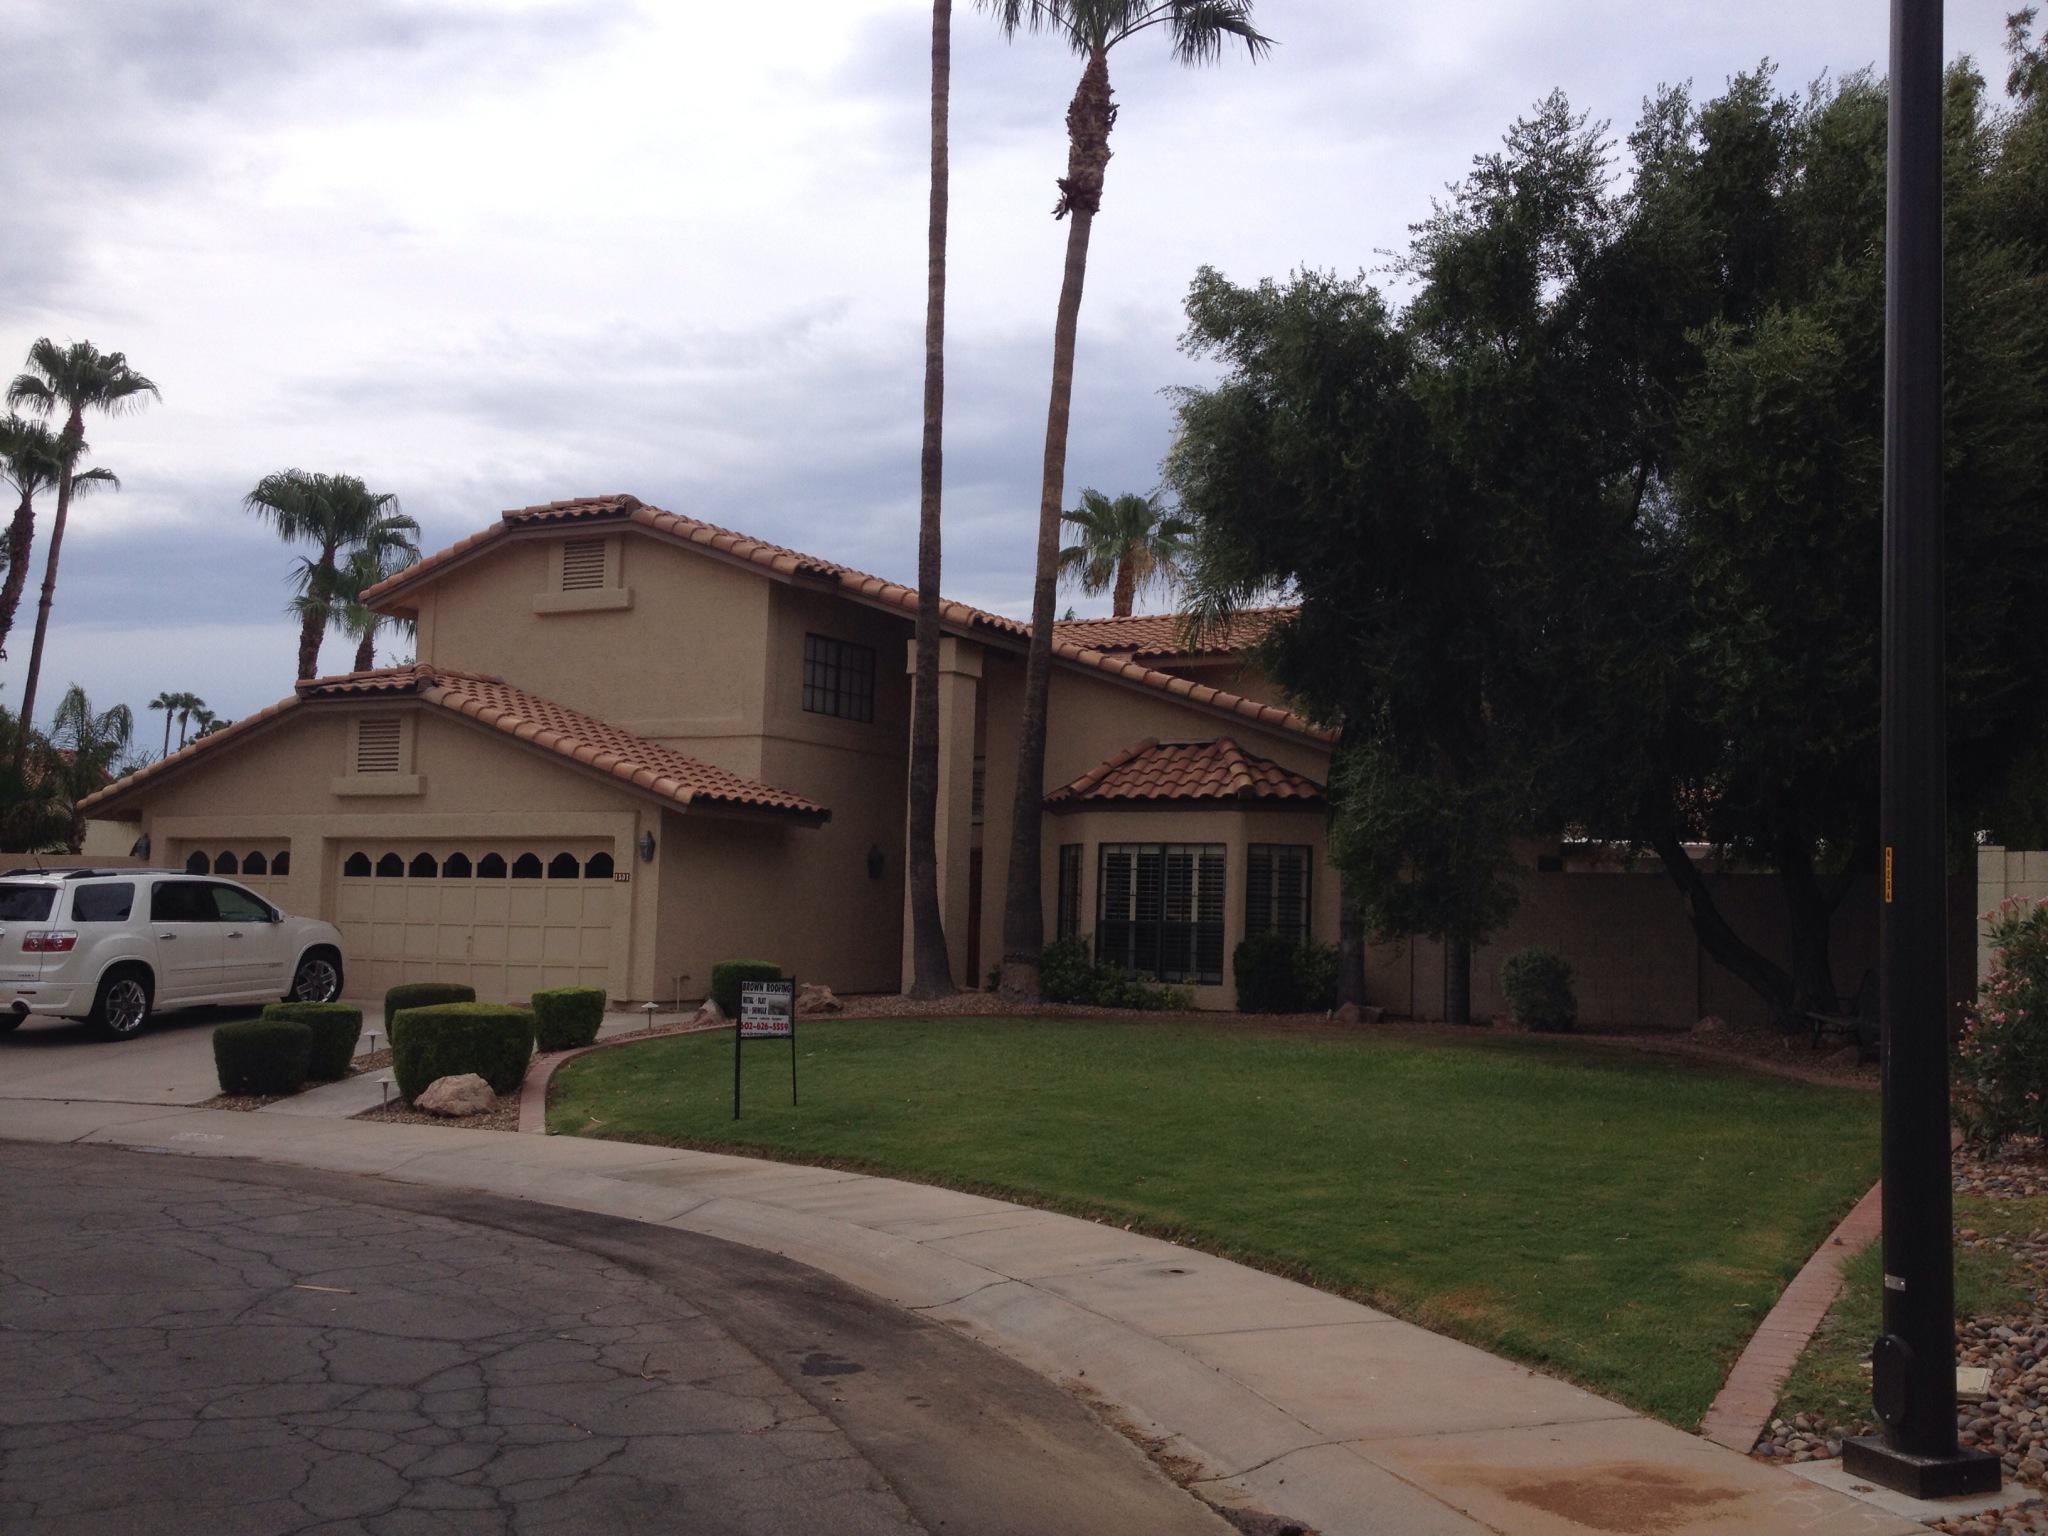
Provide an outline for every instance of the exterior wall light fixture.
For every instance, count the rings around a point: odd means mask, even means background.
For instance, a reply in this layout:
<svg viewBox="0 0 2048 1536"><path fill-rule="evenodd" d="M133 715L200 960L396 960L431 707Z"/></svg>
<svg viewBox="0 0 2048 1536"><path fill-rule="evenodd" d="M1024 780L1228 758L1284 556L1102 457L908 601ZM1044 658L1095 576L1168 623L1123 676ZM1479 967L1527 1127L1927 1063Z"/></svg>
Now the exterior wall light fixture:
<svg viewBox="0 0 2048 1536"><path fill-rule="evenodd" d="M151 842L149 837L146 833L136 839L130 850L130 856L145 860L150 856Z"/></svg>
<svg viewBox="0 0 2048 1536"><path fill-rule="evenodd" d="M651 831L644 831L639 838L637 846L639 855L642 862L651 863L654 859L657 845L655 837Z"/></svg>

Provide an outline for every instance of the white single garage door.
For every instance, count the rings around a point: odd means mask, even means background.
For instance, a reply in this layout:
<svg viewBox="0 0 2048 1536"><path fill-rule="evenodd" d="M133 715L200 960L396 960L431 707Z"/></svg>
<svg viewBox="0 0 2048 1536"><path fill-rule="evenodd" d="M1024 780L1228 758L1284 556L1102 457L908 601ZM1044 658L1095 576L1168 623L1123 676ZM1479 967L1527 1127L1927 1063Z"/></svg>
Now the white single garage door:
<svg viewBox="0 0 2048 1536"><path fill-rule="evenodd" d="M261 840L232 843L224 840L181 842L173 854L188 873L224 876L248 887L275 905L284 907L283 895L290 869L290 853L279 843Z"/></svg>
<svg viewBox="0 0 2048 1536"><path fill-rule="evenodd" d="M605 987L609 983L615 931L624 914L609 844L587 840L510 845L434 844L348 844L341 846L336 921L343 934L347 990L353 996L374 997L400 982L435 980L468 983L482 1000L523 1003L539 988L575 985Z"/></svg>

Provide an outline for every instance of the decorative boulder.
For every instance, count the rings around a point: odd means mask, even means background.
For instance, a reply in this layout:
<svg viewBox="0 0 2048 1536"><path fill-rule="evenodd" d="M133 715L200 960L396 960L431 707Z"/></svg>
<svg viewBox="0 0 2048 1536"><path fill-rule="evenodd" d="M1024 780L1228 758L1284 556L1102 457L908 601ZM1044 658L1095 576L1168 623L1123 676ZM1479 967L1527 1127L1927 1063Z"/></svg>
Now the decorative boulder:
<svg viewBox="0 0 2048 1536"><path fill-rule="evenodd" d="M1382 1007L1369 1005L1363 1006L1356 1003L1345 1003L1333 1011L1332 1018L1334 1022L1350 1025L1361 1024L1376 1024L1382 1021L1385 1011Z"/></svg>
<svg viewBox="0 0 2048 1536"><path fill-rule="evenodd" d="M843 1005L829 987L819 984L802 984L799 989L796 1001L796 1011L801 1015L839 1012Z"/></svg>
<svg viewBox="0 0 2048 1536"><path fill-rule="evenodd" d="M414 1109L456 1119L495 1109L496 1097L485 1078L473 1073L438 1078L412 1101Z"/></svg>
<svg viewBox="0 0 2048 1536"><path fill-rule="evenodd" d="M1717 1016L1707 1015L1697 1021L1691 1032L1695 1038L1713 1038L1725 1036L1730 1032L1726 1021Z"/></svg>
<svg viewBox="0 0 2048 1536"><path fill-rule="evenodd" d="M723 1025L730 1022L728 1018L715 999L706 999L689 1022L692 1027L713 1027Z"/></svg>

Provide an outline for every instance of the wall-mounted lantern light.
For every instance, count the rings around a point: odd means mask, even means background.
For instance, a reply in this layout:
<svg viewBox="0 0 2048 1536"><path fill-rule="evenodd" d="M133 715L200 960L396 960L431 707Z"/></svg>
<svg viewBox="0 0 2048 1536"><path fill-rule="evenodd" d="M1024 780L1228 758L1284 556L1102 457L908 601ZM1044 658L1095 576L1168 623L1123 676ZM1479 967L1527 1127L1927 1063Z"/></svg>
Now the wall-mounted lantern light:
<svg viewBox="0 0 2048 1536"><path fill-rule="evenodd" d="M867 872L871 880L879 881L884 873L885 856L879 845L871 845L867 855Z"/></svg>
<svg viewBox="0 0 2048 1536"><path fill-rule="evenodd" d="M144 834L136 839L130 850L130 856L145 860L150 856L151 843L148 835Z"/></svg>
<svg viewBox="0 0 2048 1536"><path fill-rule="evenodd" d="M640 858L643 862L651 863L654 859L657 845L655 837L651 831L644 831L638 841L638 850Z"/></svg>

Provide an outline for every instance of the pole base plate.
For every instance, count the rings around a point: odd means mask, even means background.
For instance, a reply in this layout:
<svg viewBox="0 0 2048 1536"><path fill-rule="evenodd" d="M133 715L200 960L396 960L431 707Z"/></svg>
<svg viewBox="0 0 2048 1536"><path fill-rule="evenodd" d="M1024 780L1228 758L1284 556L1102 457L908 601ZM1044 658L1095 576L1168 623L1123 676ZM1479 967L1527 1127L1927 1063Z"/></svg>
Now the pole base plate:
<svg viewBox="0 0 2048 1536"><path fill-rule="evenodd" d="M1841 1450L1844 1472L1918 1499L1937 1499L1998 1491L2001 1485L2002 1464L1999 1457L1981 1450L1962 1448L1943 1456L1921 1456L1893 1448L1877 1436L1846 1439Z"/></svg>

